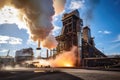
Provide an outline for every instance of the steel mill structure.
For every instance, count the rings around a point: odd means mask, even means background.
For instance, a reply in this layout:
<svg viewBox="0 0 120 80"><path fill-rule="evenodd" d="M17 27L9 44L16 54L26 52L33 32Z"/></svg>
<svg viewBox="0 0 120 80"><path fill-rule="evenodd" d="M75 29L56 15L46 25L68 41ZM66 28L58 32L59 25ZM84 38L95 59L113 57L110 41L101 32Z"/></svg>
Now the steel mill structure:
<svg viewBox="0 0 120 80"><path fill-rule="evenodd" d="M62 30L60 35L56 37L57 42L58 40L58 45L56 49L57 53L62 53L64 51L70 51L70 50L73 46L77 46L76 58L77 58L75 66L78 67L90 67L103 66L112 65L116 64L120 62L120 58L107 58L107 56L105 55L99 50L95 47L94 38L95 37L91 37L91 31L89 27L87 26L83 27L83 20L80 18L78 10L75 10L70 13L67 13L63 15L62 19L63 25Z"/></svg>

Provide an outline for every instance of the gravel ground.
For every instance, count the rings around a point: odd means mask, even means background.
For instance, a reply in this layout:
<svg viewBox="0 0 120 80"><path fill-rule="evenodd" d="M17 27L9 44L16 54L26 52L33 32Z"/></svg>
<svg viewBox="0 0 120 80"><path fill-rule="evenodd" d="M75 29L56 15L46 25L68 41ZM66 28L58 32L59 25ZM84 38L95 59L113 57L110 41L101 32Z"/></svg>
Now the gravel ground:
<svg viewBox="0 0 120 80"><path fill-rule="evenodd" d="M76 69L60 68L56 68L52 69L50 68L46 68L42 69L44 68L35 69L31 68L32 69L23 69L19 70L21 69L6 71L0 71L0 80L120 80L120 72L111 71L107 71L93 70L80 69Z"/></svg>

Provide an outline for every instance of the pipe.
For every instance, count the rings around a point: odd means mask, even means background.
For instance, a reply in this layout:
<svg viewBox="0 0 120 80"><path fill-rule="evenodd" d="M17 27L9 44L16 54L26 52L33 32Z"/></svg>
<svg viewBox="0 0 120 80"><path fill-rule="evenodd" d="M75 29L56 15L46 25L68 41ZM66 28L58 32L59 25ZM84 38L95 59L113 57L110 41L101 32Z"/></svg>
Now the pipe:
<svg viewBox="0 0 120 80"><path fill-rule="evenodd" d="M38 48L35 49L40 50L41 50L40 45L40 40L38 40Z"/></svg>

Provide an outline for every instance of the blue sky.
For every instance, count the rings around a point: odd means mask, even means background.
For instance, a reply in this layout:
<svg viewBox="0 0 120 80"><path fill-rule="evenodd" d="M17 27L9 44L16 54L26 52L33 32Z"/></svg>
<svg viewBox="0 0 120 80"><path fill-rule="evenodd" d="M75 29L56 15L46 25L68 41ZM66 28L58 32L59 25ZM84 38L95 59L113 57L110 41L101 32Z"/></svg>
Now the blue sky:
<svg viewBox="0 0 120 80"><path fill-rule="evenodd" d="M86 8L88 8L93 5L91 5L88 1L90 0L67 0L65 7L65 9L59 14L55 16L54 16L53 20L53 24L55 28L54 27L53 33L55 36L59 35L62 27L62 23L61 21L63 13L67 13L72 11L73 10L78 9L80 13L80 17L82 18L84 22L84 26L86 25L90 25L92 36L95 37L95 41L96 47L102 51L107 55L118 54L120 54L120 18L120 0L101 0L97 3L95 5L92 10L92 18L87 20L84 15L85 15ZM2 24L1 22L0 27L0 56L4 56L6 55L8 50L10 49L10 55L14 56L15 55L15 51L20 49L25 48L31 47L34 49L34 53L37 46L37 44L29 39L29 35L26 29L22 28L21 30L16 24L12 23L13 24L5 24L7 23ZM42 52L42 56L45 56L44 52L43 54ZM93 0L96 1L98 0Z"/></svg>

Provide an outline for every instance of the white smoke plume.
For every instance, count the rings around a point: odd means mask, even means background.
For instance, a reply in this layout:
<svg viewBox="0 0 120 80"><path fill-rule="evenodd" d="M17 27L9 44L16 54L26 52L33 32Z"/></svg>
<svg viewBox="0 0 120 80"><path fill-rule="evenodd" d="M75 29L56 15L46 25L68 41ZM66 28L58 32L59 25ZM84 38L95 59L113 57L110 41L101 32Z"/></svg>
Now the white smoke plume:
<svg viewBox="0 0 120 80"><path fill-rule="evenodd" d="M16 9L17 14L13 17L18 17L16 18L15 18L13 22L11 22L12 24L14 21L14 23L18 24L19 27L19 24L24 24L21 26L24 26L26 30L26 27L28 31L31 38L32 39L35 41L41 40L39 41L42 42L42 41L46 42L47 37L52 31L54 27L53 26L51 22L52 22L52 17L55 13L56 10L56 13L60 13L64 8L65 2L67 0L0 0L0 10L7 6L12 7L12 9L11 8L7 10L9 11L9 12L7 13L12 13L9 15L13 16L14 12L10 11L8 10ZM7 23L9 23L9 21L10 21L12 20L3 20ZM53 41L56 41L55 40L55 39L51 37L48 37L54 39ZM54 1L54 7L53 8L53 3ZM3 14L0 15L1 16L3 16ZM54 12L54 8L55 7L55 10ZM9 19L9 17L6 18ZM5 14L8 12L4 13ZM54 42L53 43L54 46ZM18 19L20 20L17 20ZM45 43L44 44L45 46ZM47 48L47 45L46 46Z"/></svg>

